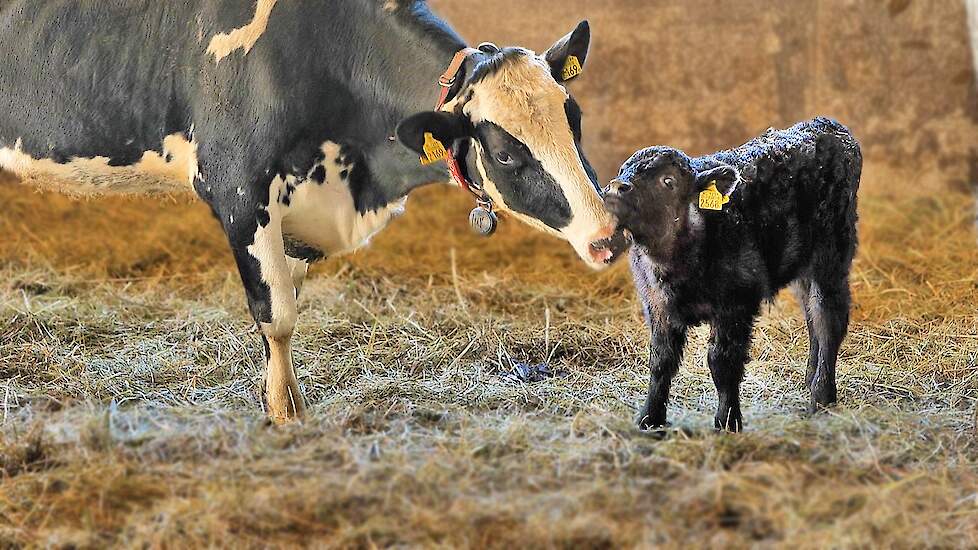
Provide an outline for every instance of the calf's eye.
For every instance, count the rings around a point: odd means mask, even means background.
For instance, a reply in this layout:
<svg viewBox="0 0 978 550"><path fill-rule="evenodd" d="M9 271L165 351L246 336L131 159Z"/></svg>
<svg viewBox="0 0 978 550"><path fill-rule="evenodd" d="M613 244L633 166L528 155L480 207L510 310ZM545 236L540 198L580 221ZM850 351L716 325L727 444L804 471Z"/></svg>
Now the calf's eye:
<svg viewBox="0 0 978 550"><path fill-rule="evenodd" d="M501 164L507 166L513 164L514 160L512 156L508 152L504 151L499 151L501 152L496 153L496 160Z"/></svg>
<svg viewBox="0 0 978 550"><path fill-rule="evenodd" d="M667 187L667 188L672 189L674 185L674 179L671 177L666 176L662 178L662 184Z"/></svg>

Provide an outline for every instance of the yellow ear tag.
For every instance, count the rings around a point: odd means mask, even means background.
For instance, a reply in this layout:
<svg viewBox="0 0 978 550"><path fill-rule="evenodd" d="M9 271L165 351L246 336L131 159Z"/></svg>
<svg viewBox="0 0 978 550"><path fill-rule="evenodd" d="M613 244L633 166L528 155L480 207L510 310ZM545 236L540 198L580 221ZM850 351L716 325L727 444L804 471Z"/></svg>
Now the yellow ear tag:
<svg viewBox="0 0 978 550"><path fill-rule="evenodd" d="M583 72L583 68L578 58L578 57L572 55L567 57L561 75L563 80L566 81L578 76Z"/></svg>
<svg viewBox="0 0 978 550"><path fill-rule="evenodd" d="M421 159L421 165L429 165L445 159L449 156L444 144L436 138L429 132L425 132L423 148L424 155Z"/></svg>
<svg viewBox="0 0 978 550"><path fill-rule="evenodd" d="M722 206L730 201L730 196L723 195L719 192L716 186L716 182L712 181L707 189L701 192L699 196L699 209L722 211Z"/></svg>

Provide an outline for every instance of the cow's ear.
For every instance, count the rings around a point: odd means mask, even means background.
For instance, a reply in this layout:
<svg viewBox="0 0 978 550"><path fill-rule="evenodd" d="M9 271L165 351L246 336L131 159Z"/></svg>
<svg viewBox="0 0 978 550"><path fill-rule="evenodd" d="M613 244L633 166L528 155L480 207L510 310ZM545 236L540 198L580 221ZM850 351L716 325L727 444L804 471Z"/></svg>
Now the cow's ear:
<svg viewBox="0 0 978 550"><path fill-rule="evenodd" d="M427 133L446 147L451 147L456 140L472 136L470 121L466 117L452 113L431 111L416 114L404 120L397 126L396 133L398 139L401 143L419 154L425 154L425 143Z"/></svg>
<svg viewBox="0 0 978 550"><path fill-rule="evenodd" d="M581 74L588 53L590 42L590 30L588 21L584 20L578 24L576 29L556 42L544 55L546 60L550 66L554 78L559 82L566 82Z"/></svg>
<svg viewBox="0 0 978 550"><path fill-rule="evenodd" d="M726 165L722 165L718 167L698 173L696 177L696 193L706 190L712 185L715 185L717 189L722 195L729 196L734 190L740 179L740 173L738 169L732 166Z"/></svg>

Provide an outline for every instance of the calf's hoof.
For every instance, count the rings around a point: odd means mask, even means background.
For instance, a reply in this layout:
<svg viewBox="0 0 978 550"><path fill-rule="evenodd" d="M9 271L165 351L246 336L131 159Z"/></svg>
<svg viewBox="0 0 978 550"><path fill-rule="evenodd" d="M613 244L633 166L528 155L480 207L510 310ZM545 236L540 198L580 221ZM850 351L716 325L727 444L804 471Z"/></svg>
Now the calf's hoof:
<svg viewBox="0 0 978 550"><path fill-rule="evenodd" d="M832 407L837 403L836 388L820 387L815 386L811 392L811 399L809 407L809 413L814 414Z"/></svg>
<svg viewBox="0 0 978 550"><path fill-rule="evenodd" d="M668 422L663 421L659 423L653 424L650 422L646 422L638 421L638 428L646 435L658 440L665 440L669 435L672 424Z"/></svg>
<svg viewBox="0 0 978 550"><path fill-rule="evenodd" d="M742 415L739 407L731 407L718 410L715 420L715 429L718 431L724 431L734 433L738 433L742 431L743 427Z"/></svg>
<svg viewBox="0 0 978 550"><path fill-rule="evenodd" d="M824 402L819 402L818 400L812 399L808 407L808 414L814 415L828 410L836 405L838 403L836 401Z"/></svg>
<svg viewBox="0 0 978 550"><path fill-rule="evenodd" d="M639 415L637 421L638 428L643 431L660 431L664 428L668 427L664 407L659 410L650 411L649 407L645 407Z"/></svg>

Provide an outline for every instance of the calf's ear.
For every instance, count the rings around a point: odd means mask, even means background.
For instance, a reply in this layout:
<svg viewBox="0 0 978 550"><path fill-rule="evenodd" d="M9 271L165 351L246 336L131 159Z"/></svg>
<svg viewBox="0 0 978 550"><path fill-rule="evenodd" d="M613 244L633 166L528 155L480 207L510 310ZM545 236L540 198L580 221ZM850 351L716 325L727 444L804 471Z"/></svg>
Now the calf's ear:
<svg viewBox="0 0 978 550"><path fill-rule="evenodd" d="M424 154L427 134L438 141L445 147L451 147L456 140L472 136L471 125L466 117L452 113L431 111L415 114L399 123L396 129L396 136L402 144L420 154Z"/></svg>
<svg viewBox="0 0 978 550"><path fill-rule="evenodd" d="M698 193L708 188L712 185L716 185L717 190L722 194L726 196L731 194L740 180L740 174L738 169L732 166L727 165L723 165L718 167L698 173L696 177L696 192Z"/></svg>
<svg viewBox="0 0 978 550"><path fill-rule="evenodd" d="M589 50L590 40L590 30L588 21L584 20L579 23L575 30L559 40L545 53L544 57L550 66L553 76L557 82L565 82L571 80L581 74Z"/></svg>

